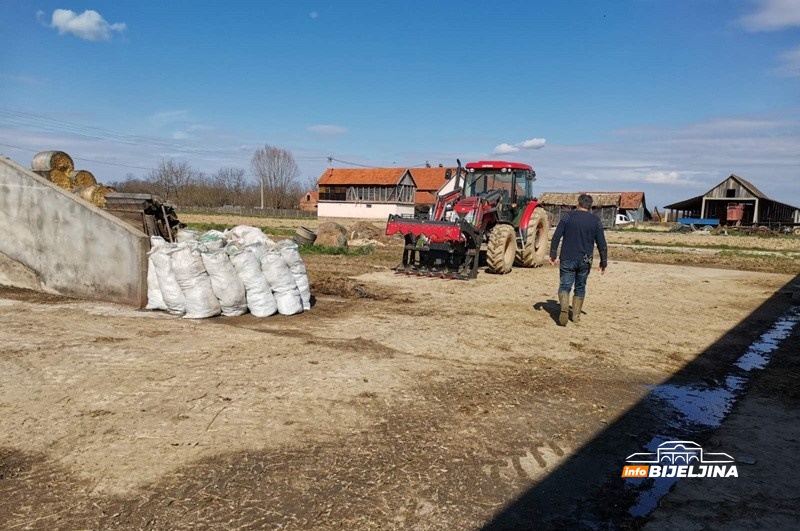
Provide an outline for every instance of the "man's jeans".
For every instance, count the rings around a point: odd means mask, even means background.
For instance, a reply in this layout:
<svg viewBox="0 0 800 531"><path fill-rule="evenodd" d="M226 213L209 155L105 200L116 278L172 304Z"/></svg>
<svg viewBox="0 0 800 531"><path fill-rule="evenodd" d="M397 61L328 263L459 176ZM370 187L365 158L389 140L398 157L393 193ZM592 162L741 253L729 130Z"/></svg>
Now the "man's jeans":
<svg viewBox="0 0 800 531"><path fill-rule="evenodd" d="M560 281L559 292L570 292L574 283L574 296L579 297L584 297L586 284L591 268L591 264L581 260L560 261Z"/></svg>

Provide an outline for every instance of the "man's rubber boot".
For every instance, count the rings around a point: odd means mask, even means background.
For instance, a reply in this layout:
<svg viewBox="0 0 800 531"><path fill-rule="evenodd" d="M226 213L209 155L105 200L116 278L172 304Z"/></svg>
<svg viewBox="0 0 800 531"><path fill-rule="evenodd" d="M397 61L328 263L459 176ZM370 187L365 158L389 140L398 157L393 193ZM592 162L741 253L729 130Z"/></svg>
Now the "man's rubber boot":
<svg viewBox="0 0 800 531"><path fill-rule="evenodd" d="M579 325L584 297L577 297L573 297L572 321L575 325Z"/></svg>
<svg viewBox="0 0 800 531"><path fill-rule="evenodd" d="M569 292L558 292L560 307L559 321L558 321L561 326L566 326L568 322L569 302Z"/></svg>

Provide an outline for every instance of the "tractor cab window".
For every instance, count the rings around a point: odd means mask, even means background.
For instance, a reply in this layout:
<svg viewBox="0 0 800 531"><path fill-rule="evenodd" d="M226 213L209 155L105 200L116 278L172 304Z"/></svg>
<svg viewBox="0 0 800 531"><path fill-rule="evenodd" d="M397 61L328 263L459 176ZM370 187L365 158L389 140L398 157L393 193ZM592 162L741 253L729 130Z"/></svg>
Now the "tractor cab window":
<svg viewBox="0 0 800 531"><path fill-rule="evenodd" d="M467 185L465 188L467 196L473 196L490 191L501 189L511 191L513 176L512 172L502 172L495 170L491 171L476 171L467 175L466 181Z"/></svg>

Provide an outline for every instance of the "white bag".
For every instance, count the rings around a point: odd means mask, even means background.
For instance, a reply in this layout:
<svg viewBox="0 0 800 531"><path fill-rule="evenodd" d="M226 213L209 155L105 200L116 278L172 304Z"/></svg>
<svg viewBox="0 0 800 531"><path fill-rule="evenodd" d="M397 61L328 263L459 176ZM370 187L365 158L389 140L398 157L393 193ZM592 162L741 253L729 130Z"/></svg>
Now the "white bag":
<svg viewBox="0 0 800 531"><path fill-rule="evenodd" d="M292 275L293 276L301 297L304 310L310 310L311 306L310 302L311 298L310 286L306 267L301 257L297 243L291 240L284 240L278 243L277 248L287 264Z"/></svg>
<svg viewBox="0 0 800 531"><path fill-rule="evenodd" d="M150 254L149 261L152 261L155 271L161 295L167 310L171 314L181 316L185 314L185 298L173 270L169 252L176 246L166 243Z"/></svg>
<svg viewBox="0 0 800 531"><path fill-rule="evenodd" d="M163 247L167 243L164 239L158 236L151 236L151 249L148 254L147 290L148 303L145 308L149 310L160 310L167 311L168 309L161 293L156 272L156 268L153 262L152 255L157 252L159 248Z"/></svg>
<svg viewBox="0 0 800 531"><path fill-rule="evenodd" d="M220 315L221 309L219 301L214 293L209 276L205 269L200 253L196 250L188 246L179 248L170 252L172 267L176 278L185 298L186 313L183 318L191 318L195 319L211 317Z"/></svg>
<svg viewBox="0 0 800 531"><path fill-rule="evenodd" d="M248 248L231 255L231 262L245 288L247 307L255 317L267 317L274 314L278 311L277 303L274 297L270 286L265 276L262 272L260 262ZM227 250L231 249L230 244Z"/></svg>
<svg viewBox="0 0 800 531"><path fill-rule="evenodd" d="M294 278L281 254L277 251L272 250L266 252L261 261L261 268L271 287L277 303L279 313L283 315L294 315L303 311L303 303Z"/></svg>
<svg viewBox="0 0 800 531"><path fill-rule="evenodd" d="M272 248L275 246L275 242L266 236L260 228L246 225L240 225L229 230L224 233L227 238L231 240L242 240L243 245L249 245L259 243L263 244L268 248Z"/></svg>
<svg viewBox="0 0 800 531"><path fill-rule="evenodd" d="M198 240L198 234L196 231L189 229L179 229L176 235L176 239L177 243L186 243Z"/></svg>
<svg viewBox="0 0 800 531"><path fill-rule="evenodd" d="M226 245L227 241L225 236L222 232L215 230L209 230L201 235L198 240L207 251L211 251L221 249Z"/></svg>
<svg viewBox="0 0 800 531"><path fill-rule="evenodd" d="M213 252L201 253L202 260L210 279L213 291L220 303L222 315L227 316L239 316L247 312L247 305L245 288L229 258L225 250L221 249Z"/></svg>

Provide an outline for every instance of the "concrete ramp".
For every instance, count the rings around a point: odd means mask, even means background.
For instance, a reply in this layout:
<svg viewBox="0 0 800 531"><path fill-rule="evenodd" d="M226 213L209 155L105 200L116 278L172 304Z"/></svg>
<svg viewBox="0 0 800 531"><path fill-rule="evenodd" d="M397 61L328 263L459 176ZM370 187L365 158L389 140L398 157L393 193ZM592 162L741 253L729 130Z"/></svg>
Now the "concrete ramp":
<svg viewBox="0 0 800 531"><path fill-rule="evenodd" d="M41 288L68 296L121 303L142 307L146 304L146 283L148 238L144 233L10 160L0 155L0 253L34 273Z"/></svg>

